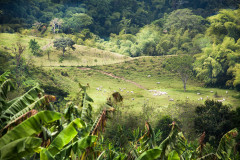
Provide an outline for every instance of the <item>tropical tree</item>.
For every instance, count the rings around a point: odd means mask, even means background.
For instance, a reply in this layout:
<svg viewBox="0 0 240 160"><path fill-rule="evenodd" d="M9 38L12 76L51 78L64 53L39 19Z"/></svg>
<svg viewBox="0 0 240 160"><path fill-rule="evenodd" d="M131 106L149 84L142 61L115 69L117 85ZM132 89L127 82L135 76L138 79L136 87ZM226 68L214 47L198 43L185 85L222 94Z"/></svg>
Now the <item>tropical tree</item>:
<svg viewBox="0 0 240 160"><path fill-rule="evenodd" d="M230 110L230 106L224 105L223 106L222 102L218 102L213 100L206 100L204 104L204 105L197 106L195 111L196 115L194 119L194 127L197 133L201 133L205 132L206 136L205 141L207 141L213 145L216 145L217 142L219 142L224 133L225 133L234 127L231 121L232 114Z"/></svg>
<svg viewBox="0 0 240 160"><path fill-rule="evenodd" d="M183 32L187 30L189 30L193 32L193 33L197 31L198 29L198 33L200 31L204 31L204 27L203 22L204 21L203 17L196 15L194 15L190 9L179 9L169 13L171 14L167 17L166 22L164 25L164 28L168 30L172 29L173 30L175 29L180 30Z"/></svg>
<svg viewBox="0 0 240 160"><path fill-rule="evenodd" d="M186 91L186 87L187 81L192 74L192 68L193 58L191 56L185 55L183 56L174 56L168 59L167 59L163 65L166 69L172 72L177 73L180 77L183 83L184 92Z"/></svg>
<svg viewBox="0 0 240 160"><path fill-rule="evenodd" d="M58 18L55 18L50 21L50 26L52 26L53 34L54 32L54 35L57 28L57 32L58 34L59 30L63 23L63 20Z"/></svg>
<svg viewBox="0 0 240 160"><path fill-rule="evenodd" d="M35 39L31 39L29 42L29 49L30 49L32 54L36 56L39 56L40 55L39 51L40 53L40 46L36 40Z"/></svg>
<svg viewBox="0 0 240 160"><path fill-rule="evenodd" d="M73 50L75 50L75 47L73 46L75 43L71 38L67 38L66 36L66 38L62 37L63 38L56 39L54 42L54 48L55 46L58 50L62 50L62 54L63 52L62 56L64 56L65 51L66 53L66 48L69 47Z"/></svg>
<svg viewBox="0 0 240 160"><path fill-rule="evenodd" d="M208 20L211 23L210 26L207 30L207 34L212 38L215 43L221 43L225 37L226 36L233 38L234 38L236 42L240 37L240 30L239 26L240 22L238 16L239 18L240 14L239 9L235 10L227 9L223 9L225 10L222 10L216 15L209 17Z"/></svg>
<svg viewBox="0 0 240 160"><path fill-rule="evenodd" d="M77 13L73 14L71 18L65 19L64 24L65 31L66 29L70 30L71 33L76 32L81 32L81 30L90 25L93 23L93 18L88 15L84 13Z"/></svg>

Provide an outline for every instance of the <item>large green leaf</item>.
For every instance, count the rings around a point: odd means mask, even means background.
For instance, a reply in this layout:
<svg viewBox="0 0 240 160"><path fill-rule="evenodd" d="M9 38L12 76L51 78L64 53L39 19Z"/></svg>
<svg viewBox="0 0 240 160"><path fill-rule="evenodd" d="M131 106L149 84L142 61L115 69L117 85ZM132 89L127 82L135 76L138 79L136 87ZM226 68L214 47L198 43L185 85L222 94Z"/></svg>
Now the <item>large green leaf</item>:
<svg viewBox="0 0 240 160"><path fill-rule="evenodd" d="M174 149L173 151L169 153L168 158L168 160L180 160L180 158L178 154Z"/></svg>
<svg viewBox="0 0 240 160"><path fill-rule="evenodd" d="M56 154L54 158L57 160L59 159L63 159L69 157L71 153L71 150L75 155L76 153L79 157L83 151L84 152L87 147L92 147L96 141L97 140L97 136L88 136L86 137L85 137L68 146L64 148L59 152Z"/></svg>
<svg viewBox="0 0 240 160"><path fill-rule="evenodd" d="M3 84L1 83L7 80L10 74L10 73L11 72L7 71L5 72L1 75L0 76L0 84Z"/></svg>
<svg viewBox="0 0 240 160"><path fill-rule="evenodd" d="M21 158L22 157L33 154L37 148L41 146L42 141L40 138L30 137L26 137L24 138L18 139L6 145L0 149L0 159L3 160L16 160Z"/></svg>
<svg viewBox="0 0 240 160"><path fill-rule="evenodd" d="M170 133L168 137L161 143L159 147L162 151L161 156L159 157L164 158L162 157L167 156L172 149L176 149L177 144L178 146L177 142L178 144L178 139L181 134L178 133L181 133L177 125L176 124L172 124L172 128Z"/></svg>
<svg viewBox="0 0 240 160"><path fill-rule="evenodd" d="M50 145L48 149L48 150L53 156L55 155L66 145L78 134L78 130L79 128L83 128L85 127L85 123L80 118L76 118L78 119L73 120L69 125L60 132Z"/></svg>
<svg viewBox="0 0 240 160"><path fill-rule="evenodd" d="M24 137L33 136L41 132L42 130L42 124L45 124L53 122L61 118L61 114L56 112L50 111L44 111L40 112L35 115L24 121L20 124L8 132L0 138L0 148L1 148L5 145L13 141Z"/></svg>
<svg viewBox="0 0 240 160"><path fill-rule="evenodd" d="M222 137L217 150L216 154L219 159L227 159L225 160L229 159L230 156L233 151L233 149L235 145L235 138L238 134L238 133L237 129L234 129L232 130L227 133Z"/></svg>
<svg viewBox="0 0 240 160"><path fill-rule="evenodd" d="M31 104L14 115L15 116L10 117L10 122L8 124L10 123L19 117L23 115L29 111L35 108L39 108L44 105L48 104L49 100L48 100L47 96L44 96L42 97L34 102L34 103Z"/></svg>
<svg viewBox="0 0 240 160"><path fill-rule="evenodd" d="M5 126L7 121L13 116L25 108L33 103L40 98L38 97L41 92L43 92L43 91L39 86L35 86L26 93L20 97L10 106L4 111L0 117L1 127L3 127Z"/></svg>
<svg viewBox="0 0 240 160"><path fill-rule="evenodd" d="M14 86L11 80L7 79L9 80L6 80L1 84L0 89L0 97L4 99L8 98L7 97L7 93L15 88L14 87Z"/></svg>
<svg viewBox="0 0 240 160"><path fill-rule="evenodd" d="M162 152L162 150L158 148L154 148L156 149L151 149L144 152L139 156L138 160L154 160L160 157L160 156Z"/></svg>
<svg viewBox="0 0 240 160"><path fill-rule="evenodd" d="M6 108L7 110L7 100L6 102L7 94L8 92L14 89L13 82L12 84L11 80L7 80L3 82L0 87L0 114L2 114L2 113Z"/></svg>

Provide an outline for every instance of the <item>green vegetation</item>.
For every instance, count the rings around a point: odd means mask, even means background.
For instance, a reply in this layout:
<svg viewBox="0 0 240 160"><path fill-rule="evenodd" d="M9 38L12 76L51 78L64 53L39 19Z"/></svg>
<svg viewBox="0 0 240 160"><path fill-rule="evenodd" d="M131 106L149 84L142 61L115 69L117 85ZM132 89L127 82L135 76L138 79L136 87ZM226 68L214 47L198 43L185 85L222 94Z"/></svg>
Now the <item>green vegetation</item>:
<svg viewBox="0 0 240 160"><path fill-rule="evenodd" d="M105 159L122 160L128 159L145 160L157 159L166 160L197 160L210 159L217 160L240 159L240 138L238 133L240 128L240 30L240 18L239 0L191 0L41 0L5 0L0 2L0 135L0 159L28 159L53 160L72 159L101 160Z"/></svg>
<svg viewBox="0 0 240 160"><path fill-rule="evenodd" d="M64 57L64 53L66 52L66 47L69 47L73 50L76 48L72 46L75 44L74 41L71 40L73 39L67 38L62 37L62 38L57 39L53 42L54 44L54 48L55 46L58 50L62 50L62 54L63 52L62 56Z"/></svg>
<svg viewBox="0 0 240 160"><path fill-rule="evenodd" d="M36 56L39 56L40 55L39 51L40 53L40 47L38 43L39 42L36 42L34 38L32 41L32 38L29 42L29 49L30 49L32 54Z"/></svg>

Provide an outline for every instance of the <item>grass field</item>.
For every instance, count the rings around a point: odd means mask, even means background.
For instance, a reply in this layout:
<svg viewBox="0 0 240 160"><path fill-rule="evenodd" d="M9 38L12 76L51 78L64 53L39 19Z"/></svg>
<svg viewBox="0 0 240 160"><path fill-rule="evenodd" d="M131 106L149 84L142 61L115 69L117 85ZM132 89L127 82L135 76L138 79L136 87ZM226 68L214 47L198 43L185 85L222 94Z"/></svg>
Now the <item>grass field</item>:
<svg viewBox="0 0 240 160"><path fill-rule="evenodd" d="M229 90L214 88L205 88L201 83L194 79L189 79L187 86L187 91L183 92L183 85L180 78L168 72L161 67L161 63L164 57L143 57L130 61L111 65L97 66L86 69L87 68L65 67L52 68L54 73L58 73L59 78L64 78L60 81L68 86L66 88L73 92L77 92L77 86L78 82L85 84L90 83L89 95L95 100L94 107L97 107L106 102L107 97L116 90L124 96L124 105L132 106L132 110L135 112L139 112L144 103L147 103L156 107L158 111L162 111L170 105L180 101L186 101L196 103L203 104L206 99L211 99L220 100L225 99L224 104L229 104L236 106L239 104L240 100L233 97L239 94L239 93L233 90ZM165 92L168 94L158 96L154 95L154 92L150 92L149 90L155 90ZM120 78L114 78L108 75L101 73L102 71L110 73L119 77ZM60 73L61 72L68 72L68 77L62 77ZM141 85L144 89L128 81L126 80L131 80L131 81ZM96 90L101 87L101 91ZM151 74L151 78L147 76ZM175 101L170 101L171 98ZM200 92L200 95L196 94Z"/></svg>
<svg viewBox="0 0 240 160"><path fill-rule="evenodd" d="M124 61L131 60L131 58L126 56L111 52L88 47L79 45L75 45L76 50L72 51L74 50L67 49L64 59L62 62L59 61L62 54L62 52L58 50L56 50L53 46L53 40L60 37L57 35L50 38L43 38L31 36L27 36L19 34L0 33L0 49L6 51L11 52L12 47L18 42L20 42L24 47L25 45L26 49L24 53L24 58L27 60L31 60L35 65L40 66L46 67L53 66L53 67L60 66L86 66L103 65L122 62ZM31 39L35 39L41 47L43 56L39 57L33 56L32 55L28 47L28 44ZM51 51L50 53L50 57L48 60L48 55L43 51L50 47Z"/></svg>
<svg viewBox="0 0 240 160"><path fill-rule="evenodd" d="M124 101L123 106L130 106L130 110L134 112L139 112L144 104L154 106L156 112L165 112L171 108L168 107L173 107L176 102L185 101L202 104L207 98L211 99L220 100L225 99L224 104L230 104L235 107L239 105L240 99L233 98L239 96L239 92L232 90L228 90L216 88L205 88L202 83L195 79L190 79L187 84L187 91L183 93L183 85L180 78L162 68L162 63L166 57L145 57L131 58L116 53L108 52L89 47L76 45L76 50L69 52L62 63L59 62L59 56L62 53L52 48L52 52L50 56L50 60L47 59L47 55L40 57L31 57L35 65L44 67L43 68L48 72L52 74L56 83L62 88L70 93L70 97L73 97L79 90L78 83L85 85L89 83L90 87L89 94L95 101L93 105L95 109L105 103L107 98L114 92L117 91L123 95ZM1 33L0 38L1 49L9 50L12 44L20 41L23 45L28 46L29 39L35 39L39 42L40 46L52 45L53 39L35 37L18 35L19 34L9 34ZM162 96L148 90L155 90L168 93L163 95ZM28 47L24 53L24 57L28 59L29 53ZM67 73L67 76L63 76L62 72ZM169 100L173 98L173 102Z"/></svg>

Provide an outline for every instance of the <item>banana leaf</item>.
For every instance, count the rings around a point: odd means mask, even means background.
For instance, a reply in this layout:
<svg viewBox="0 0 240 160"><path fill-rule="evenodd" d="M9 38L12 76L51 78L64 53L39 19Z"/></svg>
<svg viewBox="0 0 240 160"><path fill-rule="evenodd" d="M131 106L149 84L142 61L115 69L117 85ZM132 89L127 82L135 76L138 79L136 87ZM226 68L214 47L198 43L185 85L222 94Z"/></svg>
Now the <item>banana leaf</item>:
<svg viewBox="0 0 240 160"><path fill-rule="evenodd" d="M7 94L8 92L14 89L14 85L13 84L11 81L12 80L7 80L3 82L0 87L0 113L2 116L2 112L6 109L7 109L7 100L6 102Z"/></svg>
<svg viewBox="0 0 240 160"><path fill-rule="evenodd" d="M174 149L173 151L169 153L168 158L168 160L180 160L180 158L178 154Z"/></svg>
<svg viewBox="0 0 240 160"><path fill-rule="evenodd" d="M54 158L49 151L45 148L41 150L40 155L40 160L54 160Z"/></svg>
<svg viewBox="0 0 240 160"><path fill-rule="evenodd" d="M225 160L229 159L230 156L233 151L233 149L235 145L235 137L237 137L238 133L237 129L234 129L230 131L223 136L220 141L218 148L216 152L216 154L219 160L220 159L227 159Z"/></svg>
<svg viewBox="0 0 240 160"><path fill-rule="evenodd" d="M41 97L41 98L37 100L33 103L20 111L14 115L15 116L10 117L10 122L8 124L10 123L19 117L31 110L35 108L39 108L44 105L48 104L49 102L48 96L45 96Z"/></svg>
<svg viewBox="0 0 240 160"><path fill-rule="evenodd" d="M39 86L35 86L26 93L20 97L10 106L4 111L0 117L1 128L5 126L7 121L13 116L25 108L33 103L40 98L38 97L41 92L43 92L43 91Z"/></svg>
<svg viewBox="0 0 240 160"><path fill-rule="evenodd" d="M0 89L0 97L4 99L8 98L7 97L7 93L15 88L14 87L14 86L11 80L8 79L6 80L1 84Z"/></svg>
<svg viewBox="0 0 240 160"><path fill-rule="evenodd" d="M66 145L78 134L78 129L81 128L85 128L85 123L80 118L76 118L78 119L73 120L68 126L61 131L53 141L48 148L48 151L54 156Z"/></svg>
<svg viewBox="0 0 240 160"><path fill-rule="evenodd" d="M144 152L143 152L137 160L154 160L158 158L159 158L162 153L162 150L158 148L154 148L156 149L151 149Z"/></svg>
<svg viewBox="0 0 240 160"><path fill-rule="evenodd" d="M24 137L33 136L41 132L42 130L42 124L45 124L53 122L61 118L61 114L56 112L50 111L42 111L24 121L20 124L8 132L0 138L0 149L4 146L13 141Z"/></svg>
<svg viewBox="0 0 240 160"><path fill-rule="evenodd" d="M25 156L32 155L35 151L41 145L42 141L40 138L30 137L23 137L25 138L18 139L6 145L0 149L0 159L3 160L17 160Z"/></svg>
<svg viewBox="0 0 240 160"><path fill-rule="evenodd" d="M4 72L1 76L0 74L0 84L2 84L2 82L6 81L8 78L10 74L10 71L8 71Z"/></svg>
<svg viewBox="0 0 240 160"><path fill-rule="evenodd" d="M138 159L140 160L149 159L154 159L158 158L163 159L166 157L168 157L169 153L173 150L176 149L181 150L183 146L182 147L182 143L184 143L184 138L177 125L174 121L172 124L172 128L170 133L168 137L160 144L158 148L148 150L142 153ZM179 152L177 150L175 151Z"/></svg>
<svg viewBox="0 0 240 160"><path fill-rule="evenodd" d="M173 150L177 151L180 156L181 154L180 152L185 149L184 147L185 139L182 133L179 129L177 125L173 122L171 131L169 135L159 146L160 150L162 150L162 152L160 158L162 159L163 157L167 157L169 153L170 153L172 149Z"/></svg>
<svg viewBox="0 0 240 160"><path fill-rule="evenodd" d="M59 152L56 154L54 158L58 160L59 159L64 159L70 156L71 155L71 151L76 154L80 157L82 153L83 152L84 152L86 148L91 147L93 146L97 139L97 136L88 136L86 137L85 137L68 146L64 148Z"/></svg>

